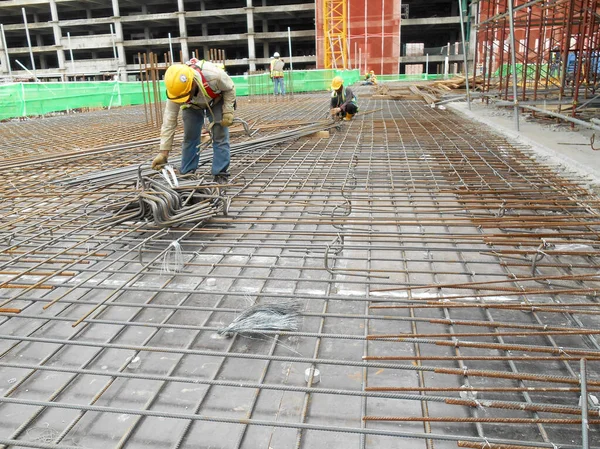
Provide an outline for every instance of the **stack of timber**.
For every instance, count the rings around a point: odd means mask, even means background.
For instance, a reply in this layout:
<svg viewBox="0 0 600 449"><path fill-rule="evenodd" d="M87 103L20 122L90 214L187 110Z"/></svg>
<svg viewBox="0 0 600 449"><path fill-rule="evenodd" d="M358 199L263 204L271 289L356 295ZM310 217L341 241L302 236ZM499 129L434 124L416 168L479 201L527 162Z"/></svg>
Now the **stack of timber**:
<svg viewBox="0 0 600 449"><path fill-rule="evenodd" d="M379 84L373 87L374 92L371 97L374 99L387 100L414 100L421 99L420 95L415 95L410 89L411 83L401 82L391 82L383 84Z"/></svg>
<svg viewBox="0 0 600 449"><path fill-rule="evenodd" d="M447 80L410 82L390 82L374 86L374 92L371 97L375 99L400 100L423 100L429 104L433 104L440 100L441 97L456 89L465 89L466 83L465 77L457 76ZM469 77L470 90L478 90L482 81L481 77Z"/></svg>
<svg viewBox="0 0 600 449"><path fill-rule="evenodd" d="M434 86L438 87L442 89L449 91L457 89L466 89L466 77L462 76L453 76L455 77L445 80L439 80L433 82ZM481 90L481 86L484 81L481 76L470 76L469 79L469 89L472 91L476 91Z"/></svg>
<svg viewBox="0 0 600 449"><path fill-rule="evenodd" d="M397 82L395 83L388 83L381 85L375 86L375 93L371 97L375 99L392 100L423 100L429 104L435 103L443 95L452 89L436 86L431 82Z"/></svg>

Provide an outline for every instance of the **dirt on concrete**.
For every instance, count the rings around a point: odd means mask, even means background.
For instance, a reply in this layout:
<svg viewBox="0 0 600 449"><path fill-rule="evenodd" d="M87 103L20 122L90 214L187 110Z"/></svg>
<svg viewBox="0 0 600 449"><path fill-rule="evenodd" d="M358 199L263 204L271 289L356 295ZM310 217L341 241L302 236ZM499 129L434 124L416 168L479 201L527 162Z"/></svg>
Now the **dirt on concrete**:
<svg viewBox="0 0 600 449"><path fill-rule="evenodd" d="M581 178L581 184L595 193L600 195L600 151L593 150L590 140L594 134L594 130L581 128L576 125L573 129L570 123L560 122L556 119L534 117L529 113L519 113L519 131L517 131L512 108L499 108L492 105L486 105L478 101L473 101L470 111L466 102L450 103L447 107L472 119L487 125L506 138L531 147L539 161L547 165L556 167L557 171L571 173ZM600 135L595 145L600 147Z"/></svg>

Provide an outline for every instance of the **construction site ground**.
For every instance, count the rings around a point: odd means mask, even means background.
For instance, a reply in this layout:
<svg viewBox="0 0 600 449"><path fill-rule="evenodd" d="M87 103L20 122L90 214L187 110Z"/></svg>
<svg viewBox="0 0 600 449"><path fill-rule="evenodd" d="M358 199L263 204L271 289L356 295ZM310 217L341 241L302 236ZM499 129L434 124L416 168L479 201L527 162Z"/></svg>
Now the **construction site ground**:
<svg viewBox="0 0 600 449"><path fill-rule="evenodd" d="M352 121L329 122L327 93L240 98L236 115L252 125L251 137L237 124L230 129L235 148L228 187L212 187L207 198L222 207L210 218L169 227L147 218L114 222L115 215L140 202L144 194L136 181L158 151L158 128L144 106L92 111L0 123L0 345L0 444L4 447L64 448L456 448L565 448L600 447L598 289L600 221L596 154L589 144L590 134L540 119L522 121L517 135L510 112L474 103L470 112L465 102L436 109L419 100L399 101L374 98L368 86L357 87L360 111ZM291 302L301 307L297 329L224 334L218 332L249 306ZM194 183L211 184L209 161L200 166ZM176 162L182 137L179 128L171 159Z"/></svg>

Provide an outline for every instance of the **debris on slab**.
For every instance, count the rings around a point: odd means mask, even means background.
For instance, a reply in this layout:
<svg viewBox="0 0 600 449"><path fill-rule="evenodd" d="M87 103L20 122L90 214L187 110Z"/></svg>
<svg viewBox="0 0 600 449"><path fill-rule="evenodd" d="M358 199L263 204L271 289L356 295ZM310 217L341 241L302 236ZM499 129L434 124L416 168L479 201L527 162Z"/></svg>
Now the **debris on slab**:
<svg viewBox="0 0 600 449"><path fill-rule="evenodd" d="M293 331L298 329L298 318L301 308L301 304L295 300L281 303L272 303L253 306L245 310L238 316L227 326L218 330L219 335L226 335L230 336L236 333L241 334L255 334L264 331L278 330L279 331Z"/></svg>

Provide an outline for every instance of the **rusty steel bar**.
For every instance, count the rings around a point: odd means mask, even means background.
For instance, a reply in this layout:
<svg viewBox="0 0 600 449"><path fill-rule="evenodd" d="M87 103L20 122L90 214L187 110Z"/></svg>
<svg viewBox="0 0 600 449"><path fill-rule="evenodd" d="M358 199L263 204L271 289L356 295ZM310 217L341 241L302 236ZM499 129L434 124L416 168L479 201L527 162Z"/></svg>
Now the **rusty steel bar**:
<svg viewBox="0 0 600 449"><path fill-rule="evenodd" d="M597 200L575 176L558 174L531 156L535 153L454 116L411 102L377 101L359 93L361 109L377 111L331 130L328 138L306 137L231 157L230 215L209 222L201 229L189 224L159 235L154 227L136 221L104 230L93 225L130 200L135 180L104 186L60 183L56 180L92 179L96 173L147 162L157 150L157 129L134 140L127 134L144 128L143 106L76 116L72 123L37 121L46 141L35 145L35 133L24 133L27 123L4 123L0 130L0 159L23 144L19 136L30 134L33 144L3 172L7 180L0 188L0 285L15 287L0 291L0 300L13 300L21 315L0 315L0 334L5 336L0 368L20 373L6 398L24 401L23 388L45 392L44 401L3 403L1 408L22 407L30 418L17 428L21 439L42 413L58 412L83 376L105 376L106 382L90 386L72 420L59 427L59 444L68 443L85 421L128 412L115 395L130 382L143 382L148 393L139 406L142 410L115 431L119 447L131 444L170 412L160 406L167 390L176 412L186 400L177 383L203 386L186 413L176 414L174 433L164 432L164 446L189 445L200 429L194 416L211 416L210 407L223 407L224 445L246 449L264 411L281 423L284 409L292 421L310 425L289 428L291 445L307 446L315 430L332 432L321 416L338 425L336 413L322 407L355 398L347 417L356 421L356 446L375 447L369 436L381 426L370 418L394 419L400 399L422 431L416 435L429 447L435 447L445 415L469 417L451 441L515 445L527 447L579 447L581 407L575 407L579 378L570 367L582 357L596 370L600 354L594 335L596 276L599 266ZM222 342L211 335L250 303L262 304L292 298L304 305L297 331L267 331L256 337ZM322 95L297 95L294 107L255 96L250 103L240 97L236 114L254 123L263 137L275 135L279 127L296 128L323 109ZM462 383L486 396L491 408L503 408L502 420L486 427L495 415L482 415L476 402L459 397ZM181 242L182 268L165 274L162 257L172 241ZM137 372L113 363L120 354L140 354L143 361ZM324 269L323 250L340 233L345 241ZM223 395L234 398L242 388L249 394L242 411L223 404ZM338 376L356 384L333 393L324 386ZM38 350L41 362L17 363L10 356ZM70 366L63 354L94 353L81 366ZM203 365L205 360L218 359L217 368L198 375L186 371ZM347 275L379 272L391 277L383 283ZM46 375L66 376L58 387L38 382ZM502 437L508 428L527 436L514 441ZM74 330L69 325L90 309L96 310ZM94 153L112 139L130 143ZM457 413L441 413L431 402L449 404ZM160 68L153 57L145 74L148 79ZM146 238L141 265L134 249ZM312 367L311 384L303 383L304 369ZM110 361L108 370L91 363L101 358ZM354 445L339 432L339 442L347 448ZM518 401L495 401L499 395L518 397ZM158 357L163 371L145 363ZM94 408L105 401L116 405L113 409ZM465 332L461 326L483 328L482 332ZM208 165L198 168L198 176L209 175ZM290 408L293 393L302 404ZM597 440L597 429L590 427L590 440ZM600 389L591 378L589 392ZM59 299L54 309L39 310ZM442 289L462 289L450 296ZM53 290L37 290L33 286L51 286ZM87 436L93 446L96 429ZM533 27L535 11L526 18ZM492 289L481 296L478 287ZM531 264L542 252L545 259ZM248 138L231 134L242 143Z"/></svg>

